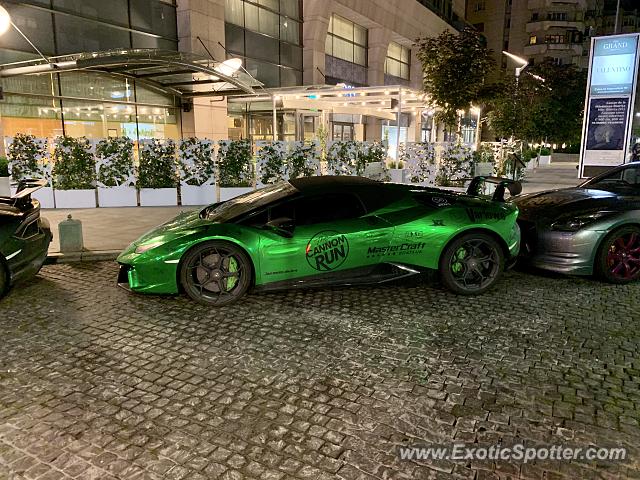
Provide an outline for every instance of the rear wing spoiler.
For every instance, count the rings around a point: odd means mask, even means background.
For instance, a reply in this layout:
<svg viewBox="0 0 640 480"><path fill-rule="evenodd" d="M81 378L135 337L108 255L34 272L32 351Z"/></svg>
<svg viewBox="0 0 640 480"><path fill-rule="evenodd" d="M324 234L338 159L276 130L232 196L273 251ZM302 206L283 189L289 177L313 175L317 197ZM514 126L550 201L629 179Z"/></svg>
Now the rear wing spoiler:
<svg viewBox="0 0 640 480"><path fill-rule="evenodd" d="M479 196L483 195L483 189L486 184L493 184L497 185L493 194L492 199L494 201L501 202L505 201L504 195L506 190L508 190L512 196L520 194L522 191L522 184L518 181L505 178L492 176L476 176L471 181L467 189L467 194L473 196Z"/></svg>
<svg viewBox="0 0 640 480"><path fill-rule="evenodd" d="M23 208L31 204L31 197L33 193L47 185L47 181L43 179L24 179L18 182L16 192L10 199L15 207L19 208Z"/></svg>

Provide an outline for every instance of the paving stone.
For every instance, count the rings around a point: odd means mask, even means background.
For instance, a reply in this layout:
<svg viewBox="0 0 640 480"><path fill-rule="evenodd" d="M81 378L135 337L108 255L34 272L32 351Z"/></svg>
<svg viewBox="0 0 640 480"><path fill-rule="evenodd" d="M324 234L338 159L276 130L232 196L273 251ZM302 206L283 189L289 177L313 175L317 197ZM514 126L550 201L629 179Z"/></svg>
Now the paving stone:
<svg viewBox="0 0 640 480"><path fill-rule="evenodd" d="M215 309L196 304L181 296L137 296L114 287L117 266L111 263L48 265L33 282L15 288L0 306L0 478L145 479L279 479L451 478L455 479L538 478L571 480L577 478L640 478L640 285L606 285L593 280L509 271L492 291L475 298L459 298L426 281L367 288L342 288L249 295L236 305ZM397 446L444 444L456 441L483 445L515 443L628 446L630 462L599 465L572 463L441 462L430 464L399 460Z"/></svg>

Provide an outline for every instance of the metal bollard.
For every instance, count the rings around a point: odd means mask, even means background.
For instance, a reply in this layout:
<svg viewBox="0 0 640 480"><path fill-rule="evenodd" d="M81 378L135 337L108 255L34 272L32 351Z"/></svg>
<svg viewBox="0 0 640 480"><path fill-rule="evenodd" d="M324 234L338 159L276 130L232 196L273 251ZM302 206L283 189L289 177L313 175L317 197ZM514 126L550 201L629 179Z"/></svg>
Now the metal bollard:
<svg viewBox="0 0 640 480"><path fill-rule="evenodd" d="M66 220L59 223L58 227L60 250L63 253L75 253L82 252L84 247L83 242L82 221L73 219L71 214L69 214Z"/></svg>

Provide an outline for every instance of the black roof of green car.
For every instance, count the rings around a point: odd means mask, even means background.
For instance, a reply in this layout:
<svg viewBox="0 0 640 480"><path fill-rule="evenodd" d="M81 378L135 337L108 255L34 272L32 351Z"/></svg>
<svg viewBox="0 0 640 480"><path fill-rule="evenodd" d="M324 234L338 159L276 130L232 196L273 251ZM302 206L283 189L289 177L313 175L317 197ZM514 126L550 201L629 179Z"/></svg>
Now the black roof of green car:
<svg viewBox="0 0 640 480"><path fill-rule="evenodd" d="M384 185L383 183L365 177L351 176L317 176L315 177L303 177L289 180L289 183L299 191L305 193L311 191L320 190L329 188L337 190L345 189L344 190L349 192L350 187L366 185Z"/></svg>

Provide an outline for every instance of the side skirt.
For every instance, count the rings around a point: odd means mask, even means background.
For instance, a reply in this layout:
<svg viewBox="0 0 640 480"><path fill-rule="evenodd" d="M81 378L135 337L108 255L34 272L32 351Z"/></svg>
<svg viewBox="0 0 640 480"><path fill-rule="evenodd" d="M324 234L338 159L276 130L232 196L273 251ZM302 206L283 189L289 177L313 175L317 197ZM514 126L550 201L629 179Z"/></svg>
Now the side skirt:
<svg viewBox="0 0 640 480"><path fill-rule="evenodd" d="M365 285L380 284L397 280L409 277L423 273L426 270L416 267L393 263L384 263L375 266L350 269L332 273L320 274L299 278L274 282L256 286L252 290L256 292L273 291L298 288L310 288L334 286Z"/></svg>

